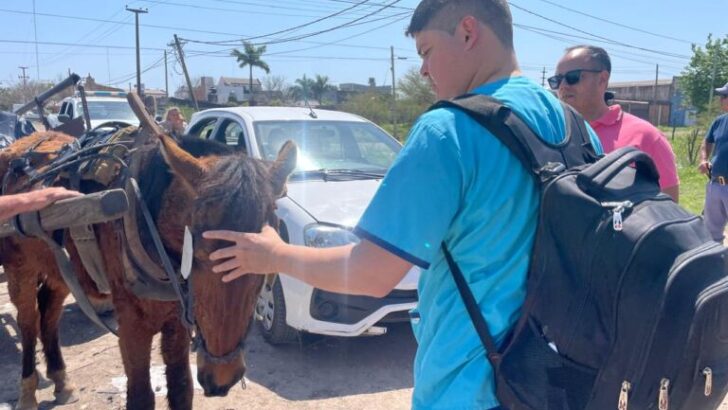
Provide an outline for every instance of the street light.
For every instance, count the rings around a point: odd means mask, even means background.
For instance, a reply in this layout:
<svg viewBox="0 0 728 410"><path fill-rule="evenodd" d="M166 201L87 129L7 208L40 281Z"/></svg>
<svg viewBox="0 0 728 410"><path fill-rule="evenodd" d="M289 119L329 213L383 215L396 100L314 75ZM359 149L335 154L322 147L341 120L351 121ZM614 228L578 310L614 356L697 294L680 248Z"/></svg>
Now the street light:
<svg viewBox="0 0 728 410"><path fill-rule="evenodd" d="M134 13L135 15L136 44L136 53L137 91L140 97L144 95L141 88L141 79L140 56L140 51L139 28L139 13L148 13L148 9L137 9L129 8L127 4L126 10Z"/></svg>

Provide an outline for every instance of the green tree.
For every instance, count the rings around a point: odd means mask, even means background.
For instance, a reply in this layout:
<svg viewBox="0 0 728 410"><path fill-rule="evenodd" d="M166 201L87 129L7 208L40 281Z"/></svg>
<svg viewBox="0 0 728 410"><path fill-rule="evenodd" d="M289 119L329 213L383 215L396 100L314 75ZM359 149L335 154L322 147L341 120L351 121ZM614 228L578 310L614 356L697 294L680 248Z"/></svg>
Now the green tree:
<svg viewBox="0 0 728 410"><path fill-rule="evenodd" d="M249 67L249 85L251 94L250 105L255 105L253 97L254 96L253 79L252 71L254 66L264 70L268 74L270 73L270 69L266 62L261 59L266 50L266 46L255 47L252 43L245 41L243 42L244 48L244 52L239 51L238 49L234 49L230 55L235 56L240 68Z"/></svg>
<svg viewBox="0 0 728 410"><path fill-rule="evenodd" d="M684 92L689 102L700 111L704 111L709 107L710 101L708 101L711 88L715 88L723 85L728 81L728 35L721 39L714 39L709 35L705 46L701 47L695 44L692 45L693 55L689 64L681 74L679 85Z"/></svg>
<svg viewBox="0 0 728 410"><path fill-rule="evenodd" d="M436 96L429 81L424 77L420 75L417 69L411 67L400 80L397 87L401 98L397 103L397 114L399 121L405 124L412 124L430 105L436 101Z"/></svg>
<svg viewBox="0 0 728 410"><path fill-rule="evenodd" d="M373 91L369 91L361 94L355 95L342 104L342 110L348 112L356 114L368 119L377 124L382 125L391 121L390 102L391 104L391 94L386 94Z"/></svg>
<svg viewBox="0 0 728 410"><path fill-rule="evenodd" d="M436 96L429 81L419 73L418 69L411 67L399 81L398 88L404 99L419 105L430 105L436 101Z"/></svg>
<svg viewBox="0 0 728 410"><path fill-rule="evenodd" d="M311 81L310 88L311 93L315 100L322 104L322 99L324 94L329 91L335 90L334 86L328 83L329 80L327 76L322 76L317 74L315 77L315 80Z"/></svg>
<svg viewBox="0 0 728 410"><path fill-rule="evenodd" d="M307 101L312 94L312 90L315 84L315 81L304 74L302 78L295 79L295 85L291 89L291 93L296 101L302 100Z"/></svg>

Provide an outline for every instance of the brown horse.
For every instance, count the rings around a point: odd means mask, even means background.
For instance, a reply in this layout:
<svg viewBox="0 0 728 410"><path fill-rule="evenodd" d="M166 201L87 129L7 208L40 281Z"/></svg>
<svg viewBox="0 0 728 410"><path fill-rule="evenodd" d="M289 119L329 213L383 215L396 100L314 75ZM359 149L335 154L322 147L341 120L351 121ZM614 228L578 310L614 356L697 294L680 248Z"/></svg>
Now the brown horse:
<svg viewBox="0 0 728 410"><path fill-rule="evenodd" d="M57 405L75 401L74 388L68 380L65 370L65 364L60 350L58 326L62 311L62 306L69 290L62 278L51 253L45 243L38 239L15 237L0 240L0 258L7 276L8 289L11 300L18 312L16 320L20 331L22 356L21 382L19 399L16 408L24 410L37 408L38 404L35 395L39 379L36 369L36 343L40 332L47 368L47 377L55 383L54 393ZM11 161L19 158L32 149L35 153L30 165L40 171L57 156L58 149L73 142L74 138L59 133L49 132L41 132L19 140L4 150L0 150L0 177L6 175ZM78 259L73 259L82 284L92 302L100 306L109 298L97 292L91 280L85 273ZM16 191L21 184L25 182L25 178L9 181L8 194Z"/></svg>
<svg viewBox="0 0 728 410"><path fill-rule="evenodd" d="M156 224L165 247L173 259L181 260L185 227L189 228L195 238L192 268L188 285L193 301L190 305L196 334L198 378L206 396L223 396L243 377L245 370L243 343L249 329L256 299L263 281L262 276L252 275L231 284L222 284L219 275L213 273L209 255L221 244L201 240L202 232L212 229L227 229L258 233L266 223L275 223L275 202L283 193L287 178L295 166L296 152L294 144L283 146L276 162L270 163L253 159L215 142L183 138L179 146L171 137L160 135L157 143L148 147L149 155L140 155L142 173L139 177L141 191L147 193L146 201L156 208ZM169 406L173 409L191 409L193 387L189 364L189 332L180 319L180 303L155 301L137 297L127 288L121 259L122 243L112 224L101 225L98 232L119 324L119 343L127 377L127 408L132 409L152 409L155 403L149 373L152 338L158 332L162 333L161 349L166 368Z"/></svg>
<svg viewBox="0 0 728 410"><path fill-rule="evenodd" d="M276 223L275 201L284 192L285 182L295 166L296 149L293 144L284 145L276 161L271 163L252 159L221 144L195 139L182 139L180 146L170 137L162 135L140 148L141 154L135 157L140 163L139 185L151 210L165 249L173 261L181 261L185 227L189 228L194 239L191 273L186 283L190 297L182 303L147 299L134 294L124 267L124 241L117 222L96 225L95 230L109 282L118 324L119 345L127 379L127 409L154 409L154 395L150 381L150 356L153 335L162 332L161 348L168 390L168 403L171 409L189 409L192 405L193 385L189 364L190 333L194 331L197 348L197 378L207 396L223 396L243 377L245 370L243 343L248 332L257 296L263 281L262 276L252 275L229 284L222 284L219 275L212 272L212 264L207 256L222 244L200 239L204 230L218 229L257 232L267 223ZM192 323L186 326L182 320L183 304L191 311ZM52 266L50 260L33 267L38 270ZM38 137L27 137L29 144L38 143ZM24 254L24 249L16 249L18 254Z"/></svg>

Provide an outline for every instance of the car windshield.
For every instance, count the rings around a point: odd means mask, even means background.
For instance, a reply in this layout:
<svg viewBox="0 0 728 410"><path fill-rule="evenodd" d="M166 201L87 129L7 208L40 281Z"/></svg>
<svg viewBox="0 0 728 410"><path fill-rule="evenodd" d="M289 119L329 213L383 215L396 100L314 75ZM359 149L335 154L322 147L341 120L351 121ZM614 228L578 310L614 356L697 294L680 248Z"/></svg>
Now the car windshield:
<svg viewBox="0 0 728 410"><path fill-rule="evenodd" d="M257 144L264 159L274 160L281 146L289 139L297 144L299 151L296 171L300 174L314 175L316 172L320 173L346 175L360 173L360 177L382 177L402 147L396 140L369 122L308 120L306 121L259 121L254 123Z"/></svg>
<svg viewBox="0 0 728 410"><path fill-rule="evenodd" d="M91 100L87 101L89 111L89 115L92 120L115 120L138 121L130 106L126 100L121 99L118 101L95 101Z"/></svg>

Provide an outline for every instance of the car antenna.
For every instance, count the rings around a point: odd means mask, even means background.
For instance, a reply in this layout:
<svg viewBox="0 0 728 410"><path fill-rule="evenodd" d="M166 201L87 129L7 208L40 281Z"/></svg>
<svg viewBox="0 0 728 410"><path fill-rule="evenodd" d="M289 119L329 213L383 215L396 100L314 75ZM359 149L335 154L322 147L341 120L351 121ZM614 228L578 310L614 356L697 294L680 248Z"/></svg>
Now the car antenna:
<svg viewBox="0 0 728 410"><path fill-rule="evenodd" d="M305 103L307 108L309 108L310 111L308 115L312 118L316 119L317 117L318 119L317 115L312 108L309 103L308 99L305 99Z"/></svg>

